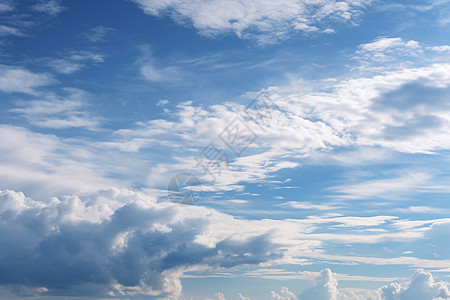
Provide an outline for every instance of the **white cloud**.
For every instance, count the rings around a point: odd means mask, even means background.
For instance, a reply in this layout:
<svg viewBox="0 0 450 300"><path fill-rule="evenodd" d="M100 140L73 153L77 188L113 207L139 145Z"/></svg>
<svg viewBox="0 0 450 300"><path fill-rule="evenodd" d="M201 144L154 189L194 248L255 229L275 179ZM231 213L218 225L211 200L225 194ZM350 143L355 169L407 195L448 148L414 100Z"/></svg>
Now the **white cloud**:
<svg viewBox="0 0 450 300"><path fill-rule="evenodd" d="M443 46L437 46L431 47L431 51L432 50L436 52L450 52L450 46L446 45L441 45Z"/></svg>
<svg viewBox="0 0 450 300"><path fill-rule="evenodd" d="M103 55L87 51L74 51L70 53L64 58L57 58L48 60L48 65L56 71L60 73L68 75L78 71L86 67L87 64L93 64L105 62L104 61Z"/></svg>
<svg viewBox="0 0 450 300"><path fill-rule="evenodd" d="M92 28L84 34L82 35L86 38L92 42L100 42L104 41L106 36L107 36L114 31L114 29L109 27L99 26Z"/></svg>
<svg viewBox="0 0 450 300"><path fill-rule="evenodd" d="M107 155L109 163L105 163L105 149L97 150L80 141L59 139L53 135L36 133L21 127L15 126L0 125L0 172L0 189L10 188L25 191L35 197L47 197L69 193L82 190L95 190L119 185L117 181L105 176L109 167L114 169L121 165L118 161L115 167L111 167L111 162L115 160L114 154ZM127 164L133 164L129 159L125 159ZM133 168L140 169L135 165Z"/></svg>
<svg viewBox="0 0 450 300"><path fill-rule="evenodd" d="M9 11L13 11L15 8L14 2L13 2L10 0L2 0L0 3L0 13L9 12Z"/></svg>
<svg viewBox="0 0 450 300"><path fill-rule="evenodd" d="M297 300L297 298L294 293L293 293L286 287L282 287L281 290L280 294L275 293L277 292L271 291L271 299L274 300Z"/></svg>
<svg viewBox="0 0 450 300"><path fill-rule="evenodd" d="M347 289L338 289L338 281L336 278L335 274L332 273L330 269L324 269L316 276L312 277L313 285L305 290L299 295L298 300L381 300L380 296L378 291L367 290ZM292 299L291 298L285 298L288 300ZM293 299L297 299L297 298L292 298Z"/></svg>
<svg viewBox="0 0 450 300"><path fill-rule="evenodd" d="M162 99L157 102L157 106L164 106L168 104L169 102L169 101L165 99Z"/></svg>
<svg viewBox="0 0 450 300"><path fill-rule="evenodd" d="M61 1L59 0L38 0L36 4L32 6L33 9L39 12L45 13L51 16L55 16L59 14L65 10L65 7L61 5Z"/></svg>
<svg viewBox="0 0 450 300"><path fill-rule="evenodd" d="M272 300L365 300L427 300L450 299L450 294L445 282L435 282L431 274L421 269L416 271L408 282L402 283L395 282L384 286L377 290L349 289L351 288L341 289L338 288L338 281L335 275L329 269L325 269L316 275L311 275L312 286L306 289L297 297L285 287L282 290L280 295L272 291Z"/></svg>
<svg viewBox="0 0 450 300"><path fill-rule="evenodd" d="M239 293L238 295L240 299L241 300L252 300L248 297L246 297Z"/></svg>
<svg viewBox="0 0 450 300"><path fill-rule="evenodd" d="M445 283L443 282L435 282L431 273L425 271L420 269L414 273L409 281L404 283L392 283L381 288L380 291L383 300L421 300L446 299L450 299L450 293Z"/></svg>
<svg viewBox="0 0 450 300"><path fill-rule="evenodd" d="M50 84L54 82L53 78L49 75L45 73L33 73L23 68L0 65L0 91L7 93L22 93L36 95L39 88Z"/></svg>
<svg viewBox="0 0 450 300"><path fill-rule="evenodd" d="M217 300L226 300L224 294L222 293L216 293L215 295L217 298Z"/></svg>
<svg viewBox="0 0 450 300"><path fill-rule="evenodd" d="M24 34L20 29L0 24L0 37L9 36L24 36Z"/></svg>
<svg viewBox="0 0 450 300"><path fill-rule="evenodd" d="M358 58L364 60L370 60L384 62L384 63L389 60L393 60L397 57L414 57L419 55L423 53L423 49L419 42L412 40L406 41L400 37L391 38L385 37L378 37L374 42L359 45L357 53Z"/></svg>
<svg viewBox="0 0 450 300"><path fill-rule="evenodd" d="M178 68L174 66L160 67L156 67L154 60L149 60L141 66L140 70L141 76L142 74L146 80L153 82L177 82L181 80L182 76L182 71Z"/></svg>
<svg viewBox="0 0 450 300"><path fill-rule="evenodd" d="M156 16L169 16L179 23L191 23L202 35L211 36L232 32L240 37L256 39L261 43L268 43L288 37L291 33L300 32L323 31L329 32L333 30L327 27L322 28L322 21L327 20L342 22L348 22L362 13L362 9L371 2L370 0L348 1L321 0L308 2L295 0L271 1L266 0L248 1L239 1L235 0L229 1L220 0L208 1L204 0L195 2L178 0L159 1L141 0L132 0L140 6L145 13Z"/></svg>
<svg viewBox="0 0 450 300"><path fill-rule="evenodd" d="M60 96L52 94L42 94L42 100L17 101L18 108L9 110L20 115L33 125L40 127L57 129L76 128L85 128L89 130L97 130L100 123L99 118L93 116L88 111L84 110L88 104L87 100L88 96L86 92L76 89L65 89L65 96Z"/></svg>
<svg viewBox="0 0 450 300"><path fill-rule="evenodd" d="M359 46L363 51L384 51L390 48L400 47L404 47L405 43L402 38L388 38L380 37L373 42L367 44L363 44Z"/></svg>
<svg viewBox="0 0 450 300"><path fill-rule="evenodd" d="M337 287L338 283L330 269L323 269L320 273L314 280L315 281L313 286L303 291L298 297L302 300L338 300L338 291Z"/></svg>
<svg viewBox="0 0 450 300"><path fill-rule="evenodd" d="M409 194L424 192L447 192L448 188L444 184L440 185L428 173L410 173L410 174L400 177L384 179L378 179L365 181L361 181L355 184L329 188L338 194L332 196L334 197L347 200L368 199L397 199L405 196Z"/></svg>

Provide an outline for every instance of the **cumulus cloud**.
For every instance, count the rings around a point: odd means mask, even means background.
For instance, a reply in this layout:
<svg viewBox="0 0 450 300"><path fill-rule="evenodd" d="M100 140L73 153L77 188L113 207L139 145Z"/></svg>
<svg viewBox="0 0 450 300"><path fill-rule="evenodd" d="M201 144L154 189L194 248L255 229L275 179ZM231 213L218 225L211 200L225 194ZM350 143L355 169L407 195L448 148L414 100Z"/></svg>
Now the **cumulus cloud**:
<svg viewBox="0 0 450 300"><path fill-rule="evenodd" d="M299 298L303 300L337 300L338 295L338 291L337 287L338 283L337 279L334 276L330 269L323 269L320 273L315 279L315 282L313 286L307 289L300 294Z"/></svg>
<svg viewBox="0 0 450 300"><path fill-rule="evenodd" d="M235 233L211 231L215 223L232 221L231 217L200 207L188 207L167 203L159 203L153 198L131 191L114 189L91 194L68 196L62 199L52 198L48 201L37 201L27 198L24 194L11 191L0 191L0 236L2 241L0 265L0 285L14 286L18 289L39 286L42 295L75 295L120 296L147 295L151 299L177 299L181 292L180 276L187 270L204 266L232 268L239 265L256 264L275 259L280 255L266 234L253 236L249 231L237 237ZM201 236L206 234L210 236L208 245L202 242Z"/></svg>
<svg viewBox="0 0 450 300"><path fill-rule="evenodd" d="M286 287L282 287L281 290L280 294L275 293L277 292L271 291L271 299L274 300L297 300L297 298L294 293L293 293Z"/></svg>
<svg viewBox="0 0 450 300"><path fill-rule="evenodd" d="M331 32L330 28L322 28L322 23L325 19L335 21L348 22L361 14L363 8L371 2L370 0L354 1L344 1L324 0L307 2L295 0L271 1L264 0L252 1L239 1L235 0L229 1L218 0L210 1L198 1L194 2L177 0L165 1L133 0L140 6L145 13L156 16L169 16L179 23L191 23L202 35L213 36L225 33L232 32L242 38L257 38L262 44L285 38L291 33L300 32L312 32L316 31Z"/></svg>
<svg viewBox="0 0 450 300"><path fill-rule="evenodd" d="M283 287L280 294L278 294L272 291L272 300L417 300L431 300L450 299L450 295L446 283L442 282L435 282L431 273L425 271L421 269L415 271L410 280L404 283L395 282L384 286L376 290L350 289L352 288L338 289L338 281L334 273L329 269L324 269L319 274L311 277L312 282L312 286L304 290L300 295L296 296L285 287Z"/></svg>
<svg viewBox="0 0 450 300"><path fill-rule="evenodd" d="M39 88L50 84L54 81L52 77L48 74L44 73L34 73L26 69L18 67L13 67L4 65L0 65L0 91L7 93L22 93L36 95Z"/></svg>
<svg viewBox="0 0 450 300"><path fill-rule="evenodd" d="M380 300L380 295L378 291L370 290L346 289L338 289L338 281L330 269L324 269L316 276L312 278L313 285L302 292L296 299L291 292L288 298L275 298L273 299L288 300L327 300Z"/></svg>
<svg viewBox="0 0 450 300"><path fill-rule="evenodd" d="M392 283L381 288L380 291L383 300L422 300L445 299L450 299L450 293L445 282L435 282L431 273L425 271L420 269L414 273L409 281L404 283Z"/></svg>

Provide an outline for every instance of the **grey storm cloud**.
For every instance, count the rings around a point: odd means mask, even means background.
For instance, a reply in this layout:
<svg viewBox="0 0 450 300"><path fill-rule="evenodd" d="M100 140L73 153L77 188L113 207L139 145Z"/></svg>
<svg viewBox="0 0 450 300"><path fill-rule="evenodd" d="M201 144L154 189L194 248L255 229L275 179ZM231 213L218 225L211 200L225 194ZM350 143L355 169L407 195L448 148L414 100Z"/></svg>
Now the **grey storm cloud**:
<svg viewBox="0 0 450 300"><path fill-rule="evenodd" d="M11 191L0 191L0 198L0 285L10 286L12 291L19 295L51 295L141 297L176 299L181 293L180 277L184 270L197 266L220 267L233 267L246 264L257 264L280 256L268 235L259 235L238 239L224 235L212 246L197 242L198 237L207 231L211 222L217 222L221 215L206 208L181 206L170 203L152 201L140 194L125 190L113 189L83 196L69 196L61 200L56 198L43 202L27 198L23 193Z"/></svg>

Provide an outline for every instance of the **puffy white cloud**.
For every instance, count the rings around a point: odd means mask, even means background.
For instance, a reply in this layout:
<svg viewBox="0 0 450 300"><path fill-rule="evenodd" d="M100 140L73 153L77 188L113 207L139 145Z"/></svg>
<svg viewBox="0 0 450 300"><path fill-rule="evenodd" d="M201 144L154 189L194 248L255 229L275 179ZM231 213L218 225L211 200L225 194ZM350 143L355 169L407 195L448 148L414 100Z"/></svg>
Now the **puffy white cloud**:
<svg viewBox="0 0 450 300"><path fill-rule="evenodd" d="M303 291L298 297L302 300L334 300L341 299L338 296L338 291L337 287L338 283L337 279L334 276L330 269L323 269L320 273L314 280L315 281L313 286Z"/></svg>
<svg viewBox="0 0 450 300"><path fill-rule="evenodd" d="M224 294L222 293L216 293L215 295L217 298L217 300L226 300Z"/></svg>
<svg viewBox="0 0 450 300"><path fill-rule="evenodd" d="M326 0L310 1L287 0L279 1L258 0L254 1L239 1L235 0L229 1L220 0L208 1L204 0L200 1L167 0L163 1L133 0L142 8L145 13L156 16L168 15L180 23L189 22L204 35L212 36L224 33L232 32L243 38L257 38L262 44L285 38L292 32L307 32L318 31L331 32L331 28L322 28L321 22L326 19L333 21L347 22L360 14L365 5L369 4L371 0L345 1Z"/></svg>
<svg viewBox="0 0 450 300"><path fill-rule="evenodd" d="M271 291L271 299L274 300L297 300L297 298L294 293L293 293L286 287L282 287L281 290L280 294L275 293L277 292Z"/></svg>
<svg viewBox="0 0 450 300"><path fill-rule="evenodd" d="M39 88L50 84L54 81L50 75L45 73L34 73L30 71L23 68L17 67L12 67L4 65L0 65L0 91L7 93L12 93L16 92L30 94L37 94L38 87Z"/></svg>
<svg viewBox="0 0 450 300"><path fill-rule="evenodd" d="M359 51L357 51L357 58L363 61L368 61L377 62L381 63L380 68L388 69L390 67L386 65L386 61L392 61L400 57L416 57L423 54L423 49L419 42L413 40L405 41L402 37L391 38L383 37L379 37L374 41L370 43L359 45Z"/></svg>
<svg viewBox="0 0 450 300"><path fill-rule="evenodd" d="M421 269L415 271L411 278L408 282L402 283L395 282L384 286L377 290L349 289L351 288L341 289L338 288L338 281L335 275L328 269L324 269L318 274L311 277L313 285L305 290L297 297L285 287L282 288L280 295L272 291L272 300L365 300L427 300L450 299L450 295L446 283L442 282L435 282L431 274Z"/></svg>
<svg viewBox="0 0 450 300"><path fill-rule="evenodd" d="M420 269L414 273L409 281L405 283L392 283L381 288L380 291L383 300L422 300L445 299L450 299L450 293L445 282L435 282L431 273L425 271Z"/></svg>
<svg viewBox="0 0 450 300"><path fill-rule="evenodd" d="M239 293L238 295L240 299L241 300L252 300L248 297L246 297Z"/></svg>
<svg viewBox="0 0 450 300"><path fill-rule="evenodd" d="M450 52L450 46L446 45L441 45L443 46L437 46L431 47L431 50L438 52Z"/></svg>

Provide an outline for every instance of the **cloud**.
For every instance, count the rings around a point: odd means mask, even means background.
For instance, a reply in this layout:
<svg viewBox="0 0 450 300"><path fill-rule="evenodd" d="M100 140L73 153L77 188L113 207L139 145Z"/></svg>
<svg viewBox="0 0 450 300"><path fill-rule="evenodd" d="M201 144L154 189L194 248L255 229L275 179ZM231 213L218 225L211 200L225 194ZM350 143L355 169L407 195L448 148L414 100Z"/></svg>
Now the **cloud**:
<svg viewBox="0 0 450 300"><path fill-rule="evenodd" d="M419 42L412 40L406 41L400 37L391 38L385 37L379 37L372 42L364 44L358 46L359 50L357 51L357 55L360 60L372 60L372 61L384 63L389 60L393 60L399 57L415 57L423 53L423 49Z"/></svg>
<svg viewBox="0 0 450 300"><path fill-rule="evenodd" d="M272 291L272 300L417 300L450 299L450 293L444 282L435 282L431 274L421 269L415 271L410 280L404 283L399 283L395 282L384 286L376 290L350 289L352 288L338 289L338 281L330 269L324 269L317 275L311 276L312 286L306 289L297 297L285 287L282 288L280 295Z"/></svg>
<svg viewBox="0 0 450 300"><path fill-rule="evenodd" d="M450 52L450 46L446 45L441 45L443 46L437 46L431 47L431 50L438 52Z"/></svg>
<svg viewBox="0 0 450 300"><path fill-rule="evenodd" d="M98 26L88 30L87 32L83 34L84 37L92 42L100 42L105 41L105 37L107 36L114 31L114 29L109 27L99 26Z"/></svg>
<svg viewBox="0 0 450 300"><path fill-rule="evenodd" d="M324 0L308 2L294 0L272 1L263 0L253 1L226 1L222 0L206 1L205 0L193 2L177 0L162 1L138 0L132 0L137 3L146 14L157 16L169 16L179 23L184 24L189 23L202 34L208 36L215 36L231 32L242 38L256 39L261 43L269 43L286 37L297 32L305 33L315 31L331 32L329 27L322 28L322 22L327 19L336 22L349 22L362 13L362 9L371 2L370 0L354 1L344 1Z"/></svg>
<svg viewBox="0 0 450 300"><path fill-rule="evenodd" d="M17 101L18 108L12 109L10 111L18 114L33 125L38 127L58 129L77 128L85 128L89 130L97 130L101 120L84 109L88 106L88 94L82 90L66 88L64 91L66 95L60 96L51 93L46 95L40 96L45 99L39 100Z"/></svg>
<svg viewBox="0 0 450 300"><path fill-rule="evenodd" d="M49 74L43 73L33 73L28 70L23 68L0 65L0 91L7 93L23 93L27 94L36 95L39 88L50 84L54 82L54 80Z"/></svg>
<svg viewBox="0 0 450 300"><path fill-rule="evenodd" d="M59 199L54 197L45 201L38 201L28 198L22 193L11 191L0 191L0 238L4 242L0 248L1 260L0 285L15 286L15 291L25 290L29 287L39 287L40 295L93 296L132 296L146 295L151 299L177 299L181 292L180 276L186 271L206 267L215 268L231 268L243 265L254 265L280 258L277 247L270 239L266 230L257 230L263 234L257 234L244 224L235 224L245 229L238 235L227 226L240 221L210 209L191 206L182 206L167 202L157 202L153 197L127 190L111 189L95 193L72 195ZM218 230L217 224L221 224L225 230Z"/></svg>
<svg viewBox="0 0 450 300"><path fill-rule="evenodd" d="M215 295L217 298L217 300L226 300L224 294L222 293L216 293Z"/></svg>
<svg viewBox="0 0 450 300"><path fill-rule="evenodd" d="M330 269L323 269L320 273L314 280L316 281L313 286L307 289L300 294L299 298L303 300L334 300L341 299L338 296L338 291L337 287L338 283Z"/></svg>
<svg viewBox="0 0 450 300"><path fill-rule="evenodd" d="M94 147L88 145L84 142L75 139L69 140L60 139L53 135L37 133L18 126L0 125L0 172L0 188L7 188L18 189L39 197L47 197L69 193L82 190L95 190L117 185L117 181L106 176L111 163L116 159L114 154L107 155L109 163L105 163L105 149L97 151ZM122 159L129 164L135 165L128 159Z"/></svg>
<svg viewBox="0 0 450 300"><path fill-rule="evenodd" d="M413 46L416 47L418 42L410 41L406 43L405 43L402 38L396 37L398 38L393 38L379 37L373 42L367 44L363 44L358 47L363 51L367 51L370 52L378 51L382 52L392 48Z"/></svg>
<svg viewBox="0 0 450 300"><path fill-rule="evenodd" d="M24 34L20 29L0 24L0 37L9 36L24 36Z"/></svg>
<svg viewBox="0 0 450 300"><path fill-rule="evenodd" d="M450 293L445 283L443 282L435 282L431 273L425 271L421 269L415 271L410 280L404 283L392 283L381 288L380 291L383 300L421 300L446 299L450 299Z"/></svg>
<svg viewBox="0 0 450 300"><path fill-rule="evenodd" d="M396 199L404 197L408 194L434 192L447 192L448 188L443 184L438 184L435 179L426 173L411 173L400 177L384 179L378 179L365 181L361 181L355 184L329 188L338 194L332 197L348 200L367 199Z"/></svg>
<svg viewBox="0 0 450 300"><path fill-rule="evenodd" d="M13 11L15 8L14 2L10 0L2 0L0 3L0 13L3 13Z"/></svg>
<svg viewBox="0 0 450 300"><path fill-rule="evenodd" d="M297 298L294 293L293 293L286 287L282 287L281 290L280 294L275 293L277 292L271 291L271 299L274 300L297 300Z"/></svg>
<svg viewBox="0 0 450 300"><path fill-rule="evenodd" d="M62 12L66 9L65 7L61 5L61 1L59 0L38 0L36 4L32 6L33 9L38 12L45 13L53 17L56 16Z"/></svg>
<svg viewBox="0 0 450 300"><path fill-rule="evenodd" d="M179 82L182 78L182 71L178 67L172 66L162 67L156 66L155 61L152 59L144 63L141 67L140 72L143 77L149 81L154 82Z"/></svg>
<svg viewBox="0 0 450 300"><path fill-rule="evenodd" d="M165 99L162 99L157 102L157 106L164 106L168 104L169 102L169 101Z"/></svg>
<svg viewBox="0 0 450 300"><path fill-rule="evenodd" d="M78 71L87 66L85 65L89 63L93 64L105 62L104 61L103 55L87 51L73 51L64 58L49 59L48 65L56 71L60 73L68 75Z"/></svg>

